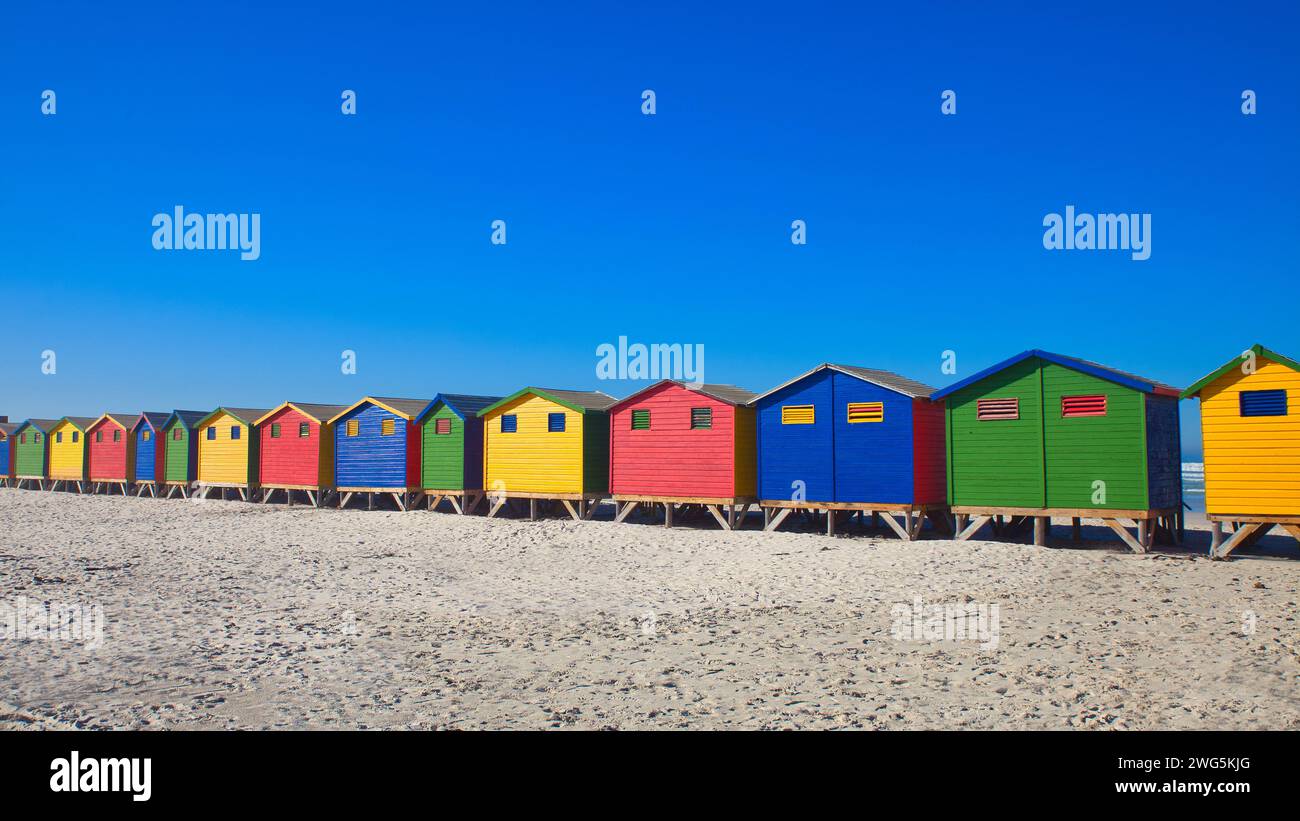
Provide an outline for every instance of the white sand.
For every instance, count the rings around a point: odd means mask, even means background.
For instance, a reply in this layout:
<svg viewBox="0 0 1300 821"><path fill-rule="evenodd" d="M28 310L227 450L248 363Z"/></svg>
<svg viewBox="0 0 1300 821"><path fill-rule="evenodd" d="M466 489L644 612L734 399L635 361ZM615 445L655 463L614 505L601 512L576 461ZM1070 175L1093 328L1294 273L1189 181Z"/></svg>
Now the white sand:
<svg viewBox="0 0 1300 821"><path fill-rule="evenodd" d="M1300 728L1299 560L1267 557L1216 563L1188 551L1132 556L1114 541L1040 548L1022 544L759 532L596 522L493 520L448 514L317 510L237 503L91 497L0 489L0 605L26 598L101 606L108 623L102 647L38 639L0 639L0 727L323 728ZM983 651L977 642L895 641L891 608L916 596L933 603L970 601L1000 606L1000 645ZM1254 613L1254 634L1242 633L1246 612Z"/></svg>

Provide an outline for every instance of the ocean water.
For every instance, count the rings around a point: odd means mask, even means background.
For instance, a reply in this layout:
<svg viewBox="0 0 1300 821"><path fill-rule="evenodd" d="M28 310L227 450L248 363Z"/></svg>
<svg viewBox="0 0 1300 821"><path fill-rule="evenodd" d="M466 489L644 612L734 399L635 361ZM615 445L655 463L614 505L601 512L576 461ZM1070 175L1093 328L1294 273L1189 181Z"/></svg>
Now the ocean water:
<svg viewBox="0 0 1300 821"><path fill-rule="evenodd" d="M1205 484L1203 463L1197 462L1182 462L1182 475L1184 502L1194 511L1201 512L1205 511Z"/></svg>

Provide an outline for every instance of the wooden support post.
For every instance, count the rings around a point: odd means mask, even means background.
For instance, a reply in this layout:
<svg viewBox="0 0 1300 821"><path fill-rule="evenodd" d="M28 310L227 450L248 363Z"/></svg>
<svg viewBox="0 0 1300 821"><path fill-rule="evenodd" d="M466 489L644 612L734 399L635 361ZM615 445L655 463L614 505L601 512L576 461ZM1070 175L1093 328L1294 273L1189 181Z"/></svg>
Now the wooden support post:
<svg viewBox="0 0 1300 821"><path fill-rule="evenodd" d="M487 514L487 518L494 518L501 509L507 503L507 498L503 496L499 496L493 501Z"/></svg>
<svg viewBox="0 0 1300 821"><path fill-rule="evenodd" d="M529 511L529 521L535 521L537 517L537 500L533 498L528 499Z"/></svg>
<svg viewBox="0 0 1300 821"><path fill-rule="evenodd" d="M664 524L666 528L671 528L673 525L673 511L674 505L670 502L664 502L665 514L665 520Z"/></svg>
<svg viewBox="0 0 1300 821"><path fill-rule="evenodd" d="M880 513L880 518L901 540L910 540L909 533L903 526L898 523L893 514L886 512Z"/></svg>
<svg viewBox="0 0 1300 821"><path fill-rule="evenodd" d="M955 540L960 541L969 540L983 525L992 521L992 517L987 515L977 515L973 517L969 517L969 523L956 534Z"/></svg>
<svg viewBox="0 0 1300 821"><path fill-rule="evenodd" d="M1138 522L1138 541L1143 546L1144 550L1150 547L1152 543L1151 521L1147 519L1140 519Z"/></svg>
<svg viewBox="0 0 1300 821"><path fill-rule="evenodd" d="M1082 541L1081 526L1081 517L1076 516L1072 518L1072 539L1075 543Z"/></svg>
<svg viewBox="0 0 1300 821"><path fill-rule="evenodd" d="M637 502L633 501L628 501L622 504L622 508L617 510L614 521L617 523L623 522L637 506Z"/></svg>
<svg viewBox="0 0 1300 821"><path fill-rule="evenodd" d="M720 506L716 505L705 505L705 507L722 528L724 530L731 530L730 518L731 506L728 504L728 517L724 518L721 512Z"/></svg>
<svg viewBox="0 0 1300 821"><path fill-rule="evenodd" d="M768 515L768 520L764 528L765 531L775 531L780 525L792 512L792 508L784 508L774 512L767 508L764 513Z"/></svg>
<svg viewBox="0 0 1300 821"><path fill-rule="evenodd" d="M836 511L832 509L828 509L826 512L827 520L827 535L832 537L836 535L835 529L836 525Z"/></svg>
<svg viewBox="0 0 1300 821"><path fill-rule="evenodd" d="M1240 546L1260 529L1261 524L1257 523L1245 523L1236 530L1219 548L1215 556L1218 559L1226 559L1236 548Z"/></svg>
<svg viewBox="0 0 1300 821"><path fill-rule="evenodd" d="M1223 542L1223 522L1215 520L1211 524L1211 537L1210 554L1217 557L1218 552Z"/></svg>
<svg viewBox="0 0 1300 821"><path fill-rule="evenodd" d="M1042 516L1034 517L1034 544L1038 546L1046 546L1047 542L1050 522L1050 517Z"/></svg>
<svg viewBox="0 0 1300 821"><path fill-rule="evenodd" d="M1112 518L1104 518L1102 521L1116 533L1126 545L1127 545L1135 552L1141 554L1146 552L1146 548L1140 539L1135 539L1124 526L1120 521Z"/></svg>

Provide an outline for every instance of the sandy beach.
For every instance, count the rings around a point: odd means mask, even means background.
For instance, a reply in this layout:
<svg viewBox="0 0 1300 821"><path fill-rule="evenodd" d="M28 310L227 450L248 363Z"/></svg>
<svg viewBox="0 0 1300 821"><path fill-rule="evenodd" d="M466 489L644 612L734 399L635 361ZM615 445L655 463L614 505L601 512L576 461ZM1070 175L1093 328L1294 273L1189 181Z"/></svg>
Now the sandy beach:
<svg viewBox="0 0 1300 821"><path fill-rule="evenodd" d="M405 728L636 729L663 728L1300 729L1299 557L1293 541L1270 537L1232 562L1210 562L1202 524L1183 547L1134 556L1099 526L1080 547L1058 526L1051 547L984 541L957 543L930 534L914 544L870 532L829 537L810 532L723 532L705 522L668 529L650 524L500 519L427 512L345 511L237 503L95 497L0 489L0 604L100 608L104 621L102 643L9 635L0 641L0 728ZM896 637L897 607L911 608L922 603L997 607L997 642Z"/></svg>

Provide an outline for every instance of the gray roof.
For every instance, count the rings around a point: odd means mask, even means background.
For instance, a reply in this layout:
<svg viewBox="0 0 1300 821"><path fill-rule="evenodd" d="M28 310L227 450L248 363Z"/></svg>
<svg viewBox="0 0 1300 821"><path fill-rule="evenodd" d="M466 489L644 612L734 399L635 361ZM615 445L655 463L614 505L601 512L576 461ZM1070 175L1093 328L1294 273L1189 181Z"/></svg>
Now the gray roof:
<svg viewBox="0 0 1300 821"><path fill-rule="evenodd" d="M173 411L168 418L176 417L186 428L192 429L203 419L209 415L210 411L178 410Z"/></svg>
<svg viewBox="0 0 1300 821"><path fill-rule="evenodd" d="M138 426L141 419L145 420L153 429L157 430L161 429L168 419L170 418L171 414L167 412L142 412L137 418L135 425L133 427Z"/></svg>
<svg viewBox="0 0 1300 821"><path fill-rule="evenodd" d="M570 404L590 410L606 410L616 404L618 400L607 394L597 391L583 391L561 390L542 388L536 388L538 390Z"/></svg>
<svg viewBox="0 0 1300 821"><path fill-rule="evenodd" d="M18 426L18 423L12 423L4 422L0 424L0 431L7 435L15 432Z"/></svg>
<svg viewBox="0 0 1300 821"><path fill-rule="evenodd" d="M440 393L424 407L416 419L421 420L432 411L437 403L442 402L463 418L474 417L480 410L495 404L504 398L500 396L488 396Z"/></svg>
<svg viewBox="0 0 1300 821"><path fill-rule="evenodd" d="M655 389L665 384L674 384L687 390L694 391L734 406L745 405L757 396L751 391L731 385L706 383L700 384L690 383L678 380L665 379L657 382L618 401L616 405L626 403L647 392Z"/></svg>
<svg viewBox="0 0 1300 821"><path fill-rule="evenodd" d="M413 420L432 400L426 399L393 398L373 396L368 398L379 402L401 412L409 417Z"/></svg>
<svg viewBox="0 0 1300 821"><path fill-rule="evenodd" d="M307 403L290 401L289 403L302 412L312 417L318 421L322 421L327 422L335 416L347 409L346 405L323 404L317 403Z"/></svg>
<svg viewBox="0 0 1300 821"><path fill-rule="evenodd" d="M59 422L68 421L81 430L85 430L96 421L96 417L66 416L59 420Z"/></svg>
<svg viewBox="0 0 1300 821"><path fill-rule="evenodd" d="M108 412L102 415L107 416L120 423L125 427L130 428L138 418L140 414L138 412L124 413Z"/></svg>
<svg viewBox="0 0 1300 821"><path fill-rule="evenodd" d="M271 409L243 408L221 406L206 415L205 419L219 412L224 412L233 416L242 422L247 424L251 424L264 415Z"/></svg>
<svg viewBox="0 0 1300 821"><path fill-rule="evenodd" d="M20 426L28 424L44 432L48 432L61 420L48 419L32 418L24 421Z"/></svg>
<svg viewBox="0 0 1300 821"><path fill-rule="evenodd" d="M832 369L896 392L912 398L928 398L936 389L930 386L888 371L828 363L824 363L796 377L749 400L750 405L824 369Z"/></svg>

